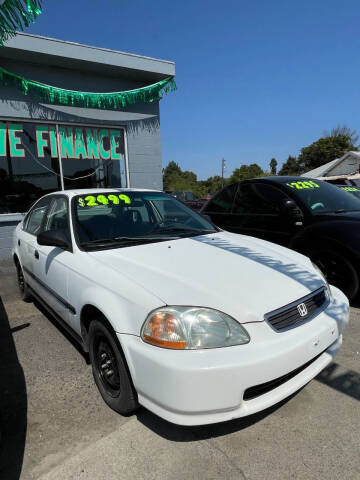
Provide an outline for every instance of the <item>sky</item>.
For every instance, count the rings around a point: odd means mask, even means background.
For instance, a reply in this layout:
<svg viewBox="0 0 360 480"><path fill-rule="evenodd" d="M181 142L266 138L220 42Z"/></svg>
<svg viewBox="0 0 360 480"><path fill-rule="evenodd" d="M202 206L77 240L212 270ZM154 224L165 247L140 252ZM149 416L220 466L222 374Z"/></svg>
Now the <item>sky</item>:
<svg viewBox="0 0 360 480"><path fill-rule="evenodd" d="M161 0L126 2L119 0L60 0L43 0L43 13L26 32L173 61L176 63L176 79L178 90L161 100L161 134L163 165L175 160L183 170L193 170L200 180L221 173L221 159L226 158L226 176L242 164L258 163L263 169L269 169L270 158L275 157L280 165L291 155L298 155L301 148L308 145L339 124L346 124L360 133L360 30L359 26L360 4L358 0L303 0L299 1L267 0L197 0L167 1Z"/></svg>

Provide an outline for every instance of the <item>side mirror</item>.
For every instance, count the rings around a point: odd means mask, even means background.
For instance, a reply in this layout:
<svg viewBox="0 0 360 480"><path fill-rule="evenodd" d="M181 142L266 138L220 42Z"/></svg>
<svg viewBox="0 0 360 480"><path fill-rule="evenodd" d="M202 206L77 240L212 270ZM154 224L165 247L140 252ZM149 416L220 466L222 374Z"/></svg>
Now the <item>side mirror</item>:
<svg viewBox="0 0 360 480"><path fill-rule="evenodd" d="M53 246L60 248L64 250L72 250L71 243L65 230L49 230L40 233L37 237L37 241L39 245Z"/></svg>
<svg viewBox="0 0 360 480"><path fill-rule="evenodd" d="M286 200L283 205L283 210L285 214L291 218L299 218L303 217L303 213L302 212L296 203L292 200Z"/></svg>

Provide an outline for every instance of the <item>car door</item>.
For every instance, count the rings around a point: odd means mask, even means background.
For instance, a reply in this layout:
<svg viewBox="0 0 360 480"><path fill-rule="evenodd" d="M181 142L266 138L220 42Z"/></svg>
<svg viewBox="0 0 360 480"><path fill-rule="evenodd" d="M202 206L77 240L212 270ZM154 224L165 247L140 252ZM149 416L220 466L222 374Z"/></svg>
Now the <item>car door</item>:
<svg viewBox="0 0 360 480"><path fill-rule="evenodd" d="M289 212L285 209L286 201L292 200L283 191L274 185L264 182L255 182L249 182L239 183L236 194L232 213L233 219L233 226L232 231L256 237L286 246L295 232L296 226L296 222Z"/></svg>
<svg viewBox="0 0 360 480"><path fill-rule="evenodd" d="M37 263L36 252L37 244L36 237L38 233L40 233L43 221L47 210L51 202L52 196L45 196L35 203L26 216L23 223L23 227L18 232L18 236L17 240L18 244L18 250L21 264L23 269L25 280L30 287L38 293L39 285L35 278L35 267Z"/></svg>
<svg viewBox="0 0 360 480"><path fill-rule="evenodd" d="M237 189L237 184L235 183L226 187L217 193L204 207L202 211L203 214L209 215L213 223L217 226L226 230L233 231L233 225L232 210L235 196Z"/></svg>
<svg viewBox="0 0 360 480"><path fill-rule="evenodd" d="M41 295L49 307L67 323L71 323L71 314L74 314L73 309L68 303L68 281L69 269L73 259L73 255L72 251L62 249L58 247L44 245L40 245L36 242L36 257L34 272L41 291ZM45 215L41 230L43 232L51 230L53 231L62 230L67 236L71 242L69 215L69 205L68 198L64 195L54 195L50 205Z"/></svg>

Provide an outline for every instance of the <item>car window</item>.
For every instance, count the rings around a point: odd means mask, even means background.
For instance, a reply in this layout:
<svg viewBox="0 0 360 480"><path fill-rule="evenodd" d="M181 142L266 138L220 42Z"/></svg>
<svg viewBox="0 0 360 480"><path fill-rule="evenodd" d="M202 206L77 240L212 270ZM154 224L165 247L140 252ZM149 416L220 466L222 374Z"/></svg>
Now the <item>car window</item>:
<svg viewBox="0 0 360 480"><path fill-rule="evenodd" d="M150 218L148 209L143 201L138 201L135 203L133 202L132 206L128 207L128 211L134 212L133 214L135 219L136 216L142 222L148 224L150 223Z"/></svg>
<svg viewBox="0 0 360 480"><path fill-rule="evenodd" d="M68 230L69 226L68 203L66 197L55 197L52 202L44 222L43 231L53 230Z"/></svg>
<svg viewBox="0 0 360 480"><path fill-rule="evenodd" d="M360 199L353 195L351 195L337 186L316 179L314 180L301 179L288 182L284 181L284 186L291 194L294 199L306 205L313 215L318 215L335 212L337 213L349 211L360 211Z"/></svg>
<svg viewBox="0 0 360 480"><path fill-rule="evenodd" d="M190 192L185 192L185 200L188 201L197 201L198 199L194 194L193 192L189 191Z"/></svg>
<svg viewBox="0 0 360 480"><path fill-rule="evenodd" d="M180 237L187 234L199 234L203 232L216 231L212 224L182 203L171 196L156 192L137 192L125 191L104 192L100 191L93 195L79 195L73 199L73 212L77 234L80 243L92 242L115 239L119 237L155 237L163 238L167 235L174 237Z"/></svg>
<svg viewBox="0 0 360 480"><path fill-rule="evenodd" d="M24 231L31 234L36 235L40 232L41 226L44 216L52 198L48 196L41 199L35 204L27 215L24 221Z"/></svg>
<svg viewBox="0 0 360 480"><path fill-rule="evenodd" d="M237 184L232 184L219 192L212 198L204 209L204 213L231 213L235 195L237 188Z"/></svg>
<svg viewBox="0 0 360 480"><path fill-rule="evenodd" d="M290 199L287 195L277 188L269 184L261 183L240 183L238 186L234 204L233 213L254 214L259 214L263 215L270 214L278 214L280 213L285 201Z"/></svg>
<svg viewBox="0 0 360 480"><path fill-rule="evenodd" d="M339 185L340 188L344 191L348 192L358 198L360 198L360 188L354 186L346 185Z"/></svg>
<svg viewBox="0 0 360 480"><path fill-rule="evenodd" d="M174 191L173 193L172 191L172 196L173 196L179 200L182 201L186 200L185 199L185 192L181 191Z"/></svg>

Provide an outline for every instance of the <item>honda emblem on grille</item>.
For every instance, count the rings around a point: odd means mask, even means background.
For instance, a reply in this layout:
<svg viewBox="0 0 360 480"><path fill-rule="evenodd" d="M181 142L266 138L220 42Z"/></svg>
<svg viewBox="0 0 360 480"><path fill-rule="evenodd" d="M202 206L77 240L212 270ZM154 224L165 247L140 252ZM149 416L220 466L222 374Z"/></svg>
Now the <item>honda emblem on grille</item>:
<svg viewBox="0 0 360 480"><path fill-rule="evenodd" d="M306 305L303 303L302 303L297 306L297 309L301 317L302 317L306 316L308 312L307 309Z"/></svg>

